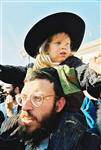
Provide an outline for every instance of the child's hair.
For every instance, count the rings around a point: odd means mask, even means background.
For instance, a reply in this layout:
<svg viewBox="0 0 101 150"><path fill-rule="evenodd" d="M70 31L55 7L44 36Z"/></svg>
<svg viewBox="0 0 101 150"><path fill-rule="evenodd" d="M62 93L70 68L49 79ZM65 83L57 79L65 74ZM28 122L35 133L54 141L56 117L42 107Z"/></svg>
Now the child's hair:
<svg viewBox="0 0 101 150"><path fill-rule="evenodd" d="M40 68L49 67L53 66L53 64L48 53L48 49L50 41L50 39L47 40L43 43L39 49L39 53L36 57L35 63L33 67L33 70L40 69Z"/></svg>

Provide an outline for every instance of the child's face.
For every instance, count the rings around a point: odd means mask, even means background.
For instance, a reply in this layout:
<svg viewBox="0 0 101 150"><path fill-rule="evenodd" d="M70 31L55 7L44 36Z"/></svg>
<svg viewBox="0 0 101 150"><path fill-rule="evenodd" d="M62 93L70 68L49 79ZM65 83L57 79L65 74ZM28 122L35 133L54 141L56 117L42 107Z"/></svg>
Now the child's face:
<svg viewBox="0 0 101 150"><path fill-rule="evenodd" d="M51 42L50 41L48 52L50 57L52 61L52 62L56 62L61 63L62 62L71 55L71 47L70 49L71 42L70 38L66 33L62 32L63 33L60 33L53 35Z"/></svg>

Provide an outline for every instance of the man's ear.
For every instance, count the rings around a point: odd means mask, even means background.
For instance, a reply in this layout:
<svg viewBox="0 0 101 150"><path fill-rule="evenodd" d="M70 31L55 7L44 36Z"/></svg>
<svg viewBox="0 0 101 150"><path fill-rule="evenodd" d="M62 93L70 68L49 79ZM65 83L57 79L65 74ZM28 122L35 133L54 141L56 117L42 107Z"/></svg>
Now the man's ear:
<svg viewBox="0 0 101 150"><path fill-rule="evenodd" d="M61 97L56 103L56 112L60 112L64 107L66 103L66 101L64 97Z"/></svg>

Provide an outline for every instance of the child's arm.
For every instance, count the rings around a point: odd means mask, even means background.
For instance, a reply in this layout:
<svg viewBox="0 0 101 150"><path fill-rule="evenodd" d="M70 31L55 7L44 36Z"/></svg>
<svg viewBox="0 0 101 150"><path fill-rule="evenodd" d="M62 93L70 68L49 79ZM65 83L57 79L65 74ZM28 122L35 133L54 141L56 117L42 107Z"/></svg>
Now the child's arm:
<svg viewBox="0 0 101 150"><path fill-rule="evenodd" d="M89 94L93 96L97 96L95 97L98 98L100 97L101 87L101 75L97 73L92 69L88 66L90 65L82 65L78 67L77 66L76 71L77 77L81 88L83 89L81 90L89 90L90 92Z"/></svg>

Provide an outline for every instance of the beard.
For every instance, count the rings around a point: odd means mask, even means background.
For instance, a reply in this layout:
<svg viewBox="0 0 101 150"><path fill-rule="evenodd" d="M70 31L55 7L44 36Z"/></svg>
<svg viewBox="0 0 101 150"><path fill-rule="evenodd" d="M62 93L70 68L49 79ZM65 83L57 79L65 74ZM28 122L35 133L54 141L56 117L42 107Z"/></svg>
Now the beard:
<svg viewBox="0 0 101 150"><path fill-rule="evenodd" d="M59 124L60 116L61 113L57 113L56 110L55 106L54 106L51 112L48 116L44 117L42 121L41 122L41 127L35 130L31 133L29 133L28 134L26 125L20 125L21 127L20 126L20 131L19 133L21 138L25 141L29 141L35 144L36 146L39 145L42 140L48 137L49 137L50 133L51 133L56 130Z"/></svg>
<svg viewBox="0 0 101 150"><path fill-rule="evenodd" d="M97 111L97 127L100 135L101 137L101 104L99 104L99 107Z"/></svg>

